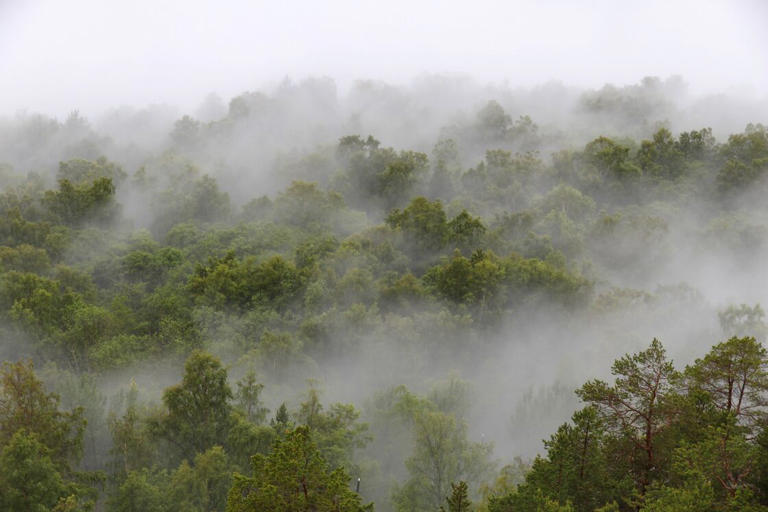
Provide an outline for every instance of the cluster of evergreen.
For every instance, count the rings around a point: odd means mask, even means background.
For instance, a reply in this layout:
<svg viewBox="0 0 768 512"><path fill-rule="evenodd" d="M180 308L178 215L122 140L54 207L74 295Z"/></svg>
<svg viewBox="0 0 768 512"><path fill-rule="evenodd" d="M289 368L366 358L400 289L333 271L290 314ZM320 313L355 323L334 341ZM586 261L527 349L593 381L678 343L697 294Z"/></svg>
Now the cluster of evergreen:
<svg viewBox="0 0 768 512"><path fill-rule="evenodd" d="M703 357L681 371L675 369L660 342L655 339L647 350L616 360L612 367L613 383L596 380L585 383L576 393L588 406L574 413L571 422L564 424L545 442L546 456L536 458L522 483L508 494L498 493L489 499L488 511L613 511L626 510L657 511L755 511L768 509L768 415L768 352L752 337L732 338L716 345Z"/></svg>
<svg viewBox="0 0 768 512"><path fill-rule="evenodd" d="M661 127L646 140L600 137L579 148L561 149L544 159L539 152L552 143L527 116L513 121L495 101L486 105L473 121L447 128L431 153L385 147L373 137L350 136L306 154L280 159L277 172L291 183L274 196L256 193L240 205L231 200L224 173L204 174L195 162L196 152L256 118L254 97L235 98L224 119L205 124L186 117L176 122L168 147L131 172L105 157L88 156L100 142L78 116L29 135L50 141L71 132L84 136L66 151L87 156L62 161L56 170L0 168L0 355L4 360L0 393L0 509L13 510L207 511L212 510L366 510L372 500L380 510L470 510L470 497L481 510L759 510L768 505L766 352L755 338L764 336L760 306L730 310L743 331L682 371L675 370L660 344L614 363L615 383L589 381L577 393L587 405L545 443L546 453L530 465L506 466L495 484L492 445L468 439L470 392L466 383L454 378L420 394L400 385L380 390L360 411L350 404L323 405L314 385L294 408L287 385L336 361L352 361L361 351L387 348L415 372L441 357L470 358L513 319L544 308L552 314L598 316L660 301L669 288L650 292L625 286L646 280L676 252L671 231L696 251L717 251L747 266L768 240L761 207L744 204L767 192L768 128L755 124L719 143L708 129L674 134ZM156 394L139 385L109 393L104 389L110 375L162 368L162 361L186 361L181 381ZM262 397L263 383L273 384L283 404L270 412ZM364 475L363 499L350 479Z"/></svg>

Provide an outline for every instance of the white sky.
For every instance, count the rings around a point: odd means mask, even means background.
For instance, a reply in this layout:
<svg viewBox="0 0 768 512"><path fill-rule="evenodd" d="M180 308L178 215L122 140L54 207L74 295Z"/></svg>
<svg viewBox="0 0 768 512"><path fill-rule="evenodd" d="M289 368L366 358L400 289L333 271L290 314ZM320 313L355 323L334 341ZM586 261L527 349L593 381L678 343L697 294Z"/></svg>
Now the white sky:
<svg viewBox="0 0 768 512"><path fill-rule="evenodd" d="M569 0L443 1L391 0L272 1L54 0L0 0L0 114L10 114L23 109L61 115L77 107L87 114L111 106L165 102L191 108L212 90L225 98L286 77L332 76L343 89L356 78L374 78L402 84L421 73L464 72L483 82L507 81L512 85L531 85L554 79L580 86L635 83L645 75L682 75L694 91L715 91L737 86L762 96L768 94L768 0Z"/></svg>

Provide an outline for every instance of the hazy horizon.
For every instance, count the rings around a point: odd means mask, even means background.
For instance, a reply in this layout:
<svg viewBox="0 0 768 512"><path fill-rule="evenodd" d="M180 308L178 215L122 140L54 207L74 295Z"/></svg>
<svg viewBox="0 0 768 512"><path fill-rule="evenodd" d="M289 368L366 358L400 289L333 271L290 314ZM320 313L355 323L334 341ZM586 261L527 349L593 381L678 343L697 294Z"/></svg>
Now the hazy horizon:
<svg viewBox="0 0 768 512"><path fill-rule="evenodd" d="M380 80L402 86L429 74L463 76L480 83L509 87L529 87L554 81L581 88L634 83L646 76L682 76L692 95L727 92L762 100L768 92L768 4L754 0L672 3L657 1L627 4L618 9L612 2L481 2L470 9L457 2L428 2L414 5L401 1L388 2L386 10L370 2L299 2L288 5L236 2L213 7L203 2L150 2L143 0L121 5L90 0L26 2L7 0L0 2L0 76L5 77L0 98L0 116L26 111L63 117L73 109L92 117L114 107L168 104L190 112L211 92L227 99L248 90L271 88L287 78L298 82L308 77L331 77L342 94L357 80Z"/></svg>

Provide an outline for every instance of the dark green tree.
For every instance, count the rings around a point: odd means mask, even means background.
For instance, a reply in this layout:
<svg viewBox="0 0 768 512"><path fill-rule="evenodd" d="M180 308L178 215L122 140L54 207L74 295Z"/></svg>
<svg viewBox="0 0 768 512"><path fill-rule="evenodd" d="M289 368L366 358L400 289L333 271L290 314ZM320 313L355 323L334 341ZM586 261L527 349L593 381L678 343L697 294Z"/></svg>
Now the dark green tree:
<svg viewBox="0 0 768 512"><path fill-rule="evenodd" d="M472 509L472 504L469 499L466 481L461 481L457 483L451 483L451 494L446 499L448 507L447 512L470 512ZM441 512L446 512L445 508L441 506Z"/></svg>
<svg viewBox="0 0 768 512"><path fill-rule="evenodd" d="M372 506L363 506L359 495L350 490L349 485L350 478L342 468L330 470L313 441L309 427L301 426L286 434L284 438L277 440L269 456L255 455L252 460L253 472L252 478L235 473L234 483L229 492L227 503L227 512L361 512L365 510L372 510Z"/></svg>
<svg viewBox="0 0 768 512"><path fill-rule="evenodd" d="M118 184L124 180L127 176L121 167L113 162L108 161L105 157L99 157L94 161L82 159L74 159L59 163L59 167L57 175L57 180L67 180L72 183L77 184L88 182L92 182L99 178L107 178Z"/></svg>
<svg viewBox="0 0 768 512"><path fill-rule="evenodd" d="M432 202L423 197L417 197L402 211L395 209L388 215L386 222L392 228L401 230L405 236L408 243L418 252L440 250L445 244L449 234L444 210L440 200Z"/></svg>
<svg viewBox="0 0 768 512"><path fill-rule="evenodd" d="M45 445L38 441L37 436L22 429L15 432L9 441L0 450L0 509L12 511L48 512L62 498L66 498L69 493L62 477L50 456L50 451Z"/></svg>
<svg viewBox="0 0 768 512"><path fill-rule="evenodd" d="M43 445L46 449L46 453L62 472L68 472L72 463L78 461L82 451L82 440L85 427L82 408L76 408L70 412L59 412L59 396L54 393L46 393L42 383L35 374L32 363L17 362L17 363L4 362L0 374L0 446L7 444L15 433L22 430L35 437L35 442Z"/></svg>
<svg viewBox="0 0 768 512"><path fill-rule="evenodd" d="M160 417L152 419L149 428L154 436L165 440L177 449L180 456L191 460L198 453L204 452L215 445L224 445L232 422L230 400L233 395L227 381L227 372L218 359L204 352L196 351L186 360L182 382L165 390L162 397L167 411Z"/></svg>
<svg viewBox="0 0 768 512"><path fill-rule="evenodd" d="M145 468L141 470L130 471L125 478L107 500L107 505L109 512L168 512L167 497L163 491L168 476L162 472L153 472Z"/></svg>
<svg viewBox="0 0 768 512"><path fill-rule="evenodd" d="M686 375L692 387L706 393L714 406L725 415L732 418L739 424L753 428L765 418L765 411L768 405L768 354L765 348L752 337L738 338L734 336L727 341L714 346L704 358L696 360L694 364L686 369Z"/></svg>
<svg viewBox="0 0 768 512"><path fill-rule="evenodd" d="M607 429L617 436L626 438L629 444L629 450L626 455L631 461L631 471L639 493L643 494L652 481L663 477L670 454L661 449L661 440L674 415L669 399L680 390L679 376L672 363L666 357L666 352L660 342L654 338L649 348L636 354L625 356L615 361L611 369L616 381L612 386L600 380L594 380L586 383L576 392L579 397L596 408Z"/></svg>
<svg viewBox="0 0 768 512"><path fill-rule="evenodd" d="M586 145L584 152L584 157L585 161L595 167L602 176L622 181L628 180L639 177L642 173L641 169L630 160L630 148L620 144L607 137L599 137Z"/></svg>
<svg viewBox="0 0 768 512"><path fill-rule="evenodd" d="M107 225L116 219L119 211L117 203L114 201L115 187L111 179L106 177L100 177L89 183L75 184L65 179L59 181L59 189L55 191L47 191L43 199L43 203L47 208L53 218L66 225L73 226L78 226L86 222L92 222L98 224Z"/></svg>
<svg viewBox="0 0 768 512"><path fill-rule="evenodd" d="M411 151L396 152L393 148L379 148L379 142L371 137L365 140L358 136L348 136L341 138L337 150L337 157L345 167L348 180L344 187L346 191L345 195L352 204L368 208L375 206L388 210L403 203L409 197L414 186L429 168L427 154Z"/></svg>
<svg viewBox="0 0 768 512"><path fill-rule="evenodd" d="M424 276L425 284L436 291L438 295L455 303L476 304L481 306L493 305L495 298L499 295L500 287L505 277L504 268L492 252L477 251L469 258L464 257L457 249L450 260L444 261L442 265L432 267Z"/></svg>

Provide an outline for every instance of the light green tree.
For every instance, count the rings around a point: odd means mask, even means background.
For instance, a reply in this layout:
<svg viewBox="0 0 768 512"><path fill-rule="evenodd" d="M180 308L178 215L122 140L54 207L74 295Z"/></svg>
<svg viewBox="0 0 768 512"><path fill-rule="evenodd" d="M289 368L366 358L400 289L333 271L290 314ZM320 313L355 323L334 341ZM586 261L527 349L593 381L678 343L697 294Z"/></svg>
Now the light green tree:
<svg viewBox="0 0 768 512"><path fill-rule="evenodd" d="M414 447L412 455L405 462L410 477L405 483L394 490L392 500L397 510L402 511L416 510L421 511L435 510L443 503L449 491L451 482L462 481L478 483L488 477L493 467L490 457L492 447L486 444L470 442L467 438L466 424L452 415L435 410L431 406L414 411L412 418L412 426L414 438Z"/></svg>

